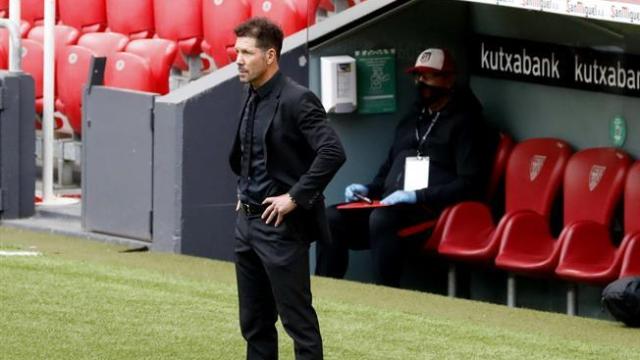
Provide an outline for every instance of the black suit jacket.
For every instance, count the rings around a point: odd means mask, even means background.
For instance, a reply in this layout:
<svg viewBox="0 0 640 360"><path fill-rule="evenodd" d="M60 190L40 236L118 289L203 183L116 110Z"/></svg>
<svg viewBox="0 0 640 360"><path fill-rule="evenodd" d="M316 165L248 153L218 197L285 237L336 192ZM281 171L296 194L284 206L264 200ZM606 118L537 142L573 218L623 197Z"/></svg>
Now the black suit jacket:
<svg viewBox="0 0 640 360"><path fill-rule="evenodd" d="M328 125L325 111L319 99L309 90L285 76L281 76L273 89L274 95L267 106L271 107L269 114L273 114L269 119L262 136L264 145L267 171L270 177L288 186L290 195L298 205L295 211L288 215L302 223L300 228L309 241L324 240L329 236L325 213L323 191L346 159L343 148L335 131ZM235 139L229 158L231 168L236 175L240 175L241 157L239 130L241 117L239 115ZM248 99L248 87L246 87L240 115Z"/></svg>

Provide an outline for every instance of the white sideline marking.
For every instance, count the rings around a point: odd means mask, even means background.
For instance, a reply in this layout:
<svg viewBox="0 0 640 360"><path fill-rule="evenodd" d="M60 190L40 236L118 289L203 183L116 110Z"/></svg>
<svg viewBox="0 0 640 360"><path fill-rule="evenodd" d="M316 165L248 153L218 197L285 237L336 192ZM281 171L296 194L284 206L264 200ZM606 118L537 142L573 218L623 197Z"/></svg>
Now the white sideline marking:
<svg viewBox="0 0 640 360"><path fill-rule="evenodd" d="M39 252L29 251L4 251L0 250L0 256L36 256L43 255Z"/></svg>

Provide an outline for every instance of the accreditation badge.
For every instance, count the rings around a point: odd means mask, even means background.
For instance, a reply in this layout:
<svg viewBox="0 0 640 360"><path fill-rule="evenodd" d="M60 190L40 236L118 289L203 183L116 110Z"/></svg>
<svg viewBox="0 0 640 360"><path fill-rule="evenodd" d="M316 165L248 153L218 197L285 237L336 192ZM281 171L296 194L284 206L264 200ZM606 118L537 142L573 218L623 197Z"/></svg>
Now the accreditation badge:
<svg viewBox="0 0 640 360"><path fill-rule="evenodd" d="M429 157L407 157L405 161L404 187L404 191L412 191L429 187L428 186L429 180Z"/></svg>

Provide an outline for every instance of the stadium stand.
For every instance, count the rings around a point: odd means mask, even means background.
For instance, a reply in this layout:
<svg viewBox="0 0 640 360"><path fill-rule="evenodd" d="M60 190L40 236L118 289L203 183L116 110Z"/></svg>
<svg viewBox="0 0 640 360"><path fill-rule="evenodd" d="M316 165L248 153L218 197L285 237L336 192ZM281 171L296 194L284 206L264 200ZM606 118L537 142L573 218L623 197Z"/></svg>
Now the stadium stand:
<svg viewBox="0 0 640 360"><path fill-rule="evenodd" d="M625 205L624 209L625 227L626 234L622 244L626 243L626 248L622 263L620 277L633 276L640 276L640 221L637 219L640 219L640 161L637 161L630 169L627 178L624 197Z"/></svg>
<svg viewBox="0 0 640 360"><path fill-rule="evenodd" d="M126 52L134 54L146 59L150 67L151 81L151 91L161 94L165 94L169 92L169 77L171 69L171 65L177 56L178 48L175 42L164 39L141 39L131 41L126 48Z"/></svg>
<svg viewBox="0 0 640 360"><path fill-rule="evenodd" d="M123 52L117 52L108 58L105 67L104 82L104 86L115 87L124 89L153 92L154 88L152 81L151 70L149 61L135 54Z"/></svg>
<svg viewBox="0 0 640 360"><path fill-rule="evenodd" d="M580 151L571 159L567 167L564 183L565 191L565 227L556 245L560 248L558 265L555 271L556 275L564 280L597 284L606 284L618 278L622 253L613 243L610 237L610 229L615 210L622 199L626 176L630 162L629 156L619 150L610 148L597 148Z"/></svg>
<svg viewBox="0 0 640 360"><path fill-rule="evenodd" d="M101 56L109 56L109 55L119 51L124 51L129 41L128 37L122 34L116 33L89 33L81 36L78 41L78 45L92 50Z"/></svg>
<svg viewBox="0 0 640 360"><path fill-rule="evenodd" d="M442 240L438 248L440 254L452 259L466 261L491 262L496 256L504 230L514 217L531 213L547 222L550 216L552 204L562 182L562 172L571 154L570 147L562 140L546 138L526 140L516 145L508 161L505 184L505 214L497 225L493 221L491 208L485 204L477 202L464 202L453 207L443 232ZM528 243L532 239L518 239Z"/></svg>
<svg viewBox="0 0 640 360"><path fill-rule="evenodd" d="M72 27L65 25L55 25L55 38L56 50L56 60L64 50L66 46L73 45L77 44L80 34L78 30ZM42 44L44 44L44 26L35 26L29 33L27 37L29 39L37 41Z"/></svg>
<svg viewBox="0 0 640 360"><path fill-rule="evenodd" d="M20 8L21 16L22 20L26 21L32 26L38 25L42 25L44 21L44 1L40 0L22 0Z"/></svg>
<svg viewBox="0 0 640 360"><path fill-rule="evenodd" d="M78 135L81 135L82 114L81 110L83 89L87 81L91 57L109 57L117 52L123 52L129 40L125 35L116 33L89 33L81 36L77 45L66 47L62 53L61 60L57 62L57 81L56 85L58 92L58 98L56 101L56 109L65 115L74 133Z"/></svg>
<svg viewBox="0 0 640 360"><path fill-rule="evenodd" d="M286 37L301 30L305 27L293 2L289 0L254 0L251 4L251 17L266 17L280 25Z"/></svg>
<svg viewBox="0 0 640 360"><path fill-rule="evenodd" d="M200 55L203 36L202 17L202 0L154 0L154 6L155 26L158 37L174 41L178 44L180 55L176 57L176 61L175 66L183 70L187 69L187 57L196 57Z"/></svg>
<svg viewBox="0 0 640 360"><path fill-rule="evenodd" d="M0 18L8 18L9 12L9 1L11 0L0 0Z"/></svg>
<svg viewBox="0 0 640 360"><path fill-rule="evenodd" d="M29 74L34 78L35 86L35 101L36 113L41 113L43 104L43 65L44 53L43 46L37 41L26 39L22 39L22 66L25 73Z"/></svg>
<svg viewBox="0 0 640 360"><path fill-rule="evenodd" d="M69 25L77 29L82 33L87 33L103 31L106 27L107 22L105 0L85 0L81 1L73 0L59 0L58 4L60 16L60 21L64 24Z"/></svg>
<svg viewBox="0 0 640 360"><path fill-rule="evenodd" d="M56 101L56 109L67 117L69 123L74 133L80 135L82 119L81 115L82 97L83 89L86 83L91 59L94 56L98 56L94 51L82 46L73 45L68 47L63 51L61 59L57 63L57 69L56 71L58 80L56 83L58 97Z"/></svg>
<svg viewBox="0 0 640 360"><path fill-rule="evenodd" d="M111 31L127 35L131 39L139 39L152 37L154 33L154 19L153 0L139 0L135 1L127 0L106 0L106 11L108 28L107 31Z"/></svg>
<svg viewBox="0 0 640 360"><path fill-rule="evenodd" d="M208 55L212 57L218 69L236 60L234 47L235 43L235 37L233 30L237 25L250 18L251 10L248 0L236 0L232 1L226 0L218 1L202 0L203 14L203 28L204 40L202 44L202 48Z"/></svg>
<svg viewBox="0 0 640 360"><path fill-rule="evenodd" d="M303 0L301 1L295 1L294 4L300 20L303 27L311 26L316 23L316 16L318 9L320 5L320 0Z"/></svg>

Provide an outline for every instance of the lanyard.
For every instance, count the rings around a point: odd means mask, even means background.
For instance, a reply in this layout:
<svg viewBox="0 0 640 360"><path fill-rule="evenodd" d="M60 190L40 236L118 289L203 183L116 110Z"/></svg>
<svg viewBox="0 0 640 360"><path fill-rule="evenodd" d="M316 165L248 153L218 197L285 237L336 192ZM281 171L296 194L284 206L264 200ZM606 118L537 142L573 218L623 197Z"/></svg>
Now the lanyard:
<svg viewBox="0 0 640 360"><path fill-rule="evenodd" d="M436 123L440 115L440 112L437 112L436 114L431 121L431 122L424 135L420 139L419 135L418 126L416 126L415 132L416 140L418 141L417 150L417 156L420 158L422 154L421 153L420 149L427 139L427 138L432 130L433 127ZM421 120L425 110L423 108L422 114L420 117Z"/></svg>

